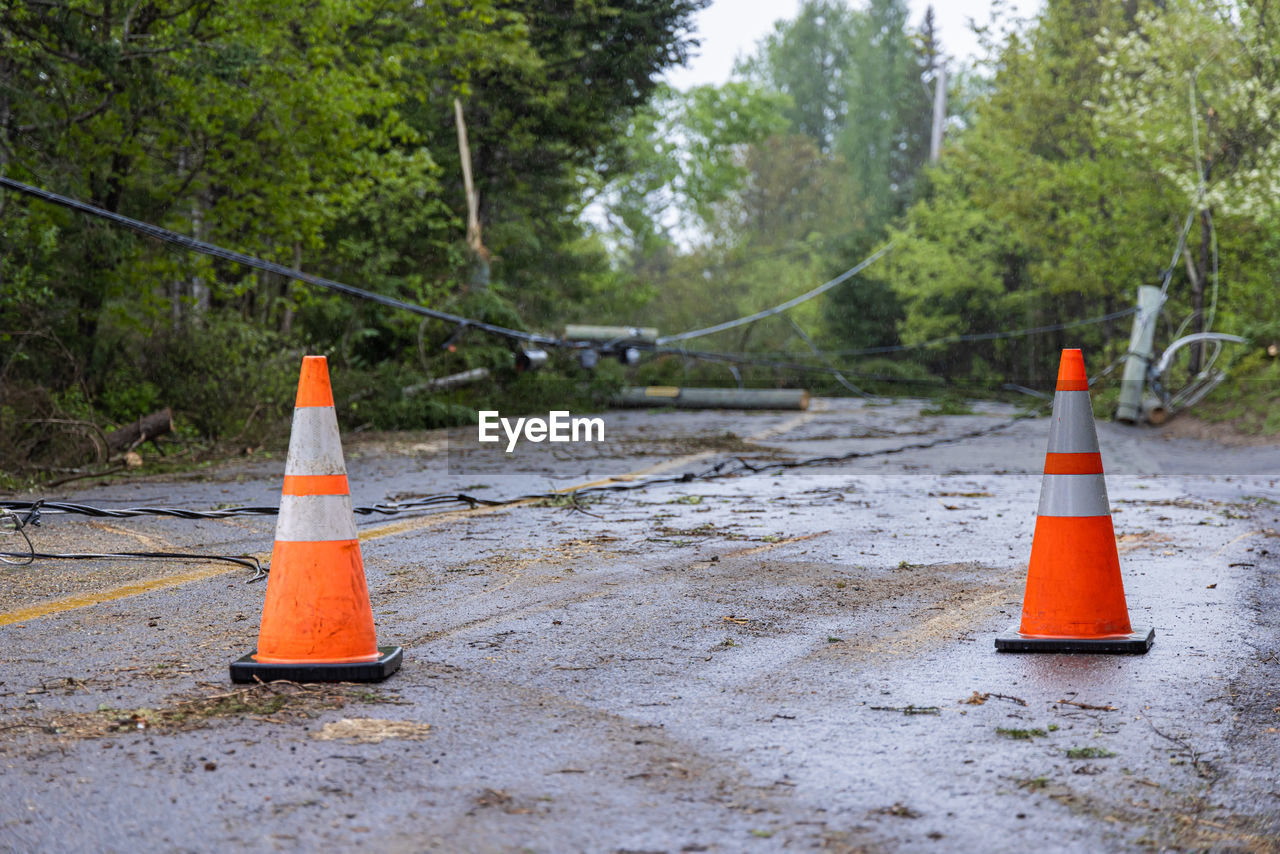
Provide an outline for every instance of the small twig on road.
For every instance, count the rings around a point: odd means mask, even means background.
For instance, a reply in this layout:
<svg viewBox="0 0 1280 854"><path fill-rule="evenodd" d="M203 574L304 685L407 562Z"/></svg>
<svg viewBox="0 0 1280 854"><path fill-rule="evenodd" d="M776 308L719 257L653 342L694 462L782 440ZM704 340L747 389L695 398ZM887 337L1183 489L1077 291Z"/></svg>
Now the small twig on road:
<svg viewBox="0 0 1280 854"><path fill-rule="evenodd" d="M939 707L934 706L922 707L916 706L913 704L903 707L896 707L874 706L868 707L872 710L885 711L895 711L903 713L905 715L914 715L923 714L940 715L941 711Z"/></svg>
<svg viewBox="0 0 1280 854"><path fill-rule="evenodd" d="M1057 703L1059 704L1068 705L1087 710L1108 711L1117 711L1119 708L1109 705L1104 706L1094 705L1069 700L1061 699Z"/></svg>
<svg viewBox="0 0 1280 854"><path fill-rule="evenodd" d="M1179 747L1189 759L1195 769L1198 776L1212 781L1217 779L1220 775L1210 762L1202 758L1203 754L1193 748L1185 738L1171 736L1161 730L1143 713L1139 712L1140 716L1149 724L1154 732L1161 737Z"/></svg>
<svg viewBox="0 0 1280 854"><path fill-rule="evenodd" d="M74 481L88 478L112 475L126 470L127 466L123 463L97 471L77 474L50 482L42 485L44 488L51 489Z"/></svg>
<svg viewBox="0 0 1280 854"><path fill-rule="evenodd" d="M1008 700L1025 707L1029 704L1024 700L1014 696L997 693L987 692L981 693L975 690L969 699L958 701L963 704L976 705L981 705L991 698L995 698Z"/></svg>

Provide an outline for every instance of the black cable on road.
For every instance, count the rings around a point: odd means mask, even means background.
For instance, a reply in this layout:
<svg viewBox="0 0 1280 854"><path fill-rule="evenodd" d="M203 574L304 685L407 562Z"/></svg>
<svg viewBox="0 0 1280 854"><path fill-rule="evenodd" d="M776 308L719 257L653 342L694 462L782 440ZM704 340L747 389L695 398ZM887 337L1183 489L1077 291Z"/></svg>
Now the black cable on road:
<svg viewBox="0 0 1280 854"><path fill-rule="evenodd" d="M994 425L952 436L892 448L774 462L761 465L752 464L741 457L727 458L701 471L567 490L553 490L500 499L488 499L462 493L440 494L405 501L353 507L357 515L393 515L455 504L477 507L500 507L524 502L553 499L571 494L631 491L662 485L828 465L863 458L892 455L957 443L985 436L1007 429L1022 420L1038 415L1030 410ZM154 507L104 508L80 504L39 500L34 502L16 501L0 501L0 511L13 515L23 512L27 517L16 527L20 532L26 524L39 524L42 512L83 515L102 518L123 518L149 516L195 519L220 519L246 515L257 516L278 515L280 508L273 506L239 507L205 510Z"/></svg>
<svg viewBox="0 0 1280 854"><path fill-rule="evenodd" d="M42 499L34 502L18 501L0 501L0 510L29 514L31 523L38 525L41 514L69 514L103 518L128 518L146 516L192 519L219 519L243 516L276 516L280 509L276 506L245 506L204 510L163 507L106 508L67 502L50 502ZM393 515L403 512L451 504L462 504L473 506L491 504L490 500L460 493L425 496L408 501L352 507L356 515Z"/></svg>
<svg viewBox="0 0 1280 854"><path fill-rule="evenodd" d="M687 483L837 464L859 459L893 455L967 441L1000 432L1038 413L1028 411L994 425L939 439L872 451L854 451L843 454L774 462L756 465L740 457L725 459L701 471L635 481L604 484L576 489L555 490L501 499L484 499L460 493L435 495L413 500L353 508L363 515L392 515L454 503L467 504L471 510L478 506L500 507L532 502L567 499L573 501L584 495L631 492L663 485ZM19 533L27 543L23 552L0 551L0 563L25 566L37 559L104 560L112 559L218 561L234 563L254 570L254 575L245 583L253 583L266 577L268 572L255 557L176 552L52 553L36 551L25 529L30 525L39 526L41 511L111 518L146 516L192 519L219 519L243 515L278 515L279 507L239 507L204 511L173 508L101 508L80 504L38 500L34 502L0 501L0 532Z"/></svg>
<svg viewBox="0 0 1280 854"><path fill-rule="evenodd" d="M723 460L699 472L690 472L628 483L607 484L579 489L530 494L495 502L495 506L575 495L579 496L598 493L635 491L661 485L683 483L830 465L861 459L894 455L916 450L924 450L979 438L1006 430L1023 420L1039 416L1037 411L1028 411L994 425L939 439L872 451L854 451L843 454L814 457L756 465L740 457Z"/></svg>
<svg viewBox="0 0 1280 854"><path fill-rule="evenodd" d="M255 575L245 583L252 583L267 576L267 571L258 559L252 556L213 555L184 552L123 552L101 553L49 553L30 551L28 552L0 552L0 562L16 565L28 565L36 559L61 559L84 560L123 559L152 560L158 559L173 560L226 562L246 567L255 571Z"/></svg>

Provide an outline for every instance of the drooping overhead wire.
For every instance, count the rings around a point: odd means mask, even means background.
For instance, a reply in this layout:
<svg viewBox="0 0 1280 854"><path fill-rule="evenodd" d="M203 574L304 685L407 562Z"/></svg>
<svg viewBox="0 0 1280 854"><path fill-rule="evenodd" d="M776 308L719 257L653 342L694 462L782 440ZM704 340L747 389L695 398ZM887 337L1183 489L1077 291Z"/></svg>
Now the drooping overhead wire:
<svg viewBox="0 0 1280 854"><path fill-rule="evenodd" d="M1199 133L1199 120L1196 109L1197 101L1197 84L1199 71L1206 65L1202 63L1190 74L1188 95L1190 127L1195 160L1197 185L1197 196L1196 201L1210 233L1210 247L1212 258L1212 267L1210 273L1212 280L1211 298L1202 331L1210 331L1215 318L1219 290L1218 247L1216 231L1210 207L1207 203L1207 179ZM1183 329L1197 316L1193 313L1174 336L1179 338Z"/></svg>
<svg viewBox="0 0 1280 854"><path fill-rule="evenodd" d="M655 343L662 345L704 336L745 325L784 312L820 295L843 283L864 270L895 247L892 241L860 262L834 278L811 290L792 299L773 307L747 316L724 322L708 327L668 336L659 337Z"/></svg>
<svg viewBox="0 0 1280 854"><path fill-rule="evenodd" d="M577 342L567 342L555 337L513 329L437 310L366 290L192 238L162 227L147 223L71 198L0 176L0 185L35 198L123 226L143 235L201 254L229 261L315 286L427 317L468 327L510 339L548 346L578 346Z"/></svg>
<svg viewBox="0 0 1280 854"><path fill-rule="evenodd" d="M0 175L0 186L17 192L128 228L136 232L182 248L394 308L457 325L457 331L475 329L509 339L547 346L579 348L592 346L590 342L575 341L505 327L430 308L366 290L212 244ZM827 374L848 383L837 367L829 362L820 366L745 354L730 354L670 348L663 346L746 325L782 313L839 286L872 265L895 247L892 241L836 277L799 296L763 311L707 327L658 338L653 345L634 344L657 355L676 354L701 360L766 366ZM820 355L859 356L898 352L945 344L1004 339L1060 330L1116 319L1136 312L1136 307L1093 318L1020 330L957 335L916 343L833 351ZM1194 219L1195 211L1190 212L1170 262L1162 277L1162 295L1167 291ZM890 377L867 377L887 381L899 379Z"/></svg>
<svg viewBox="0 0 1280 854"><path fill-rule="evenodd" d="M900 352L921 349L942 345L1006 339L1066 330L1083 326L1097 324L1129 316L1137 312L1136 306L1103 315L1084 319L1016 330L965 334L947 336L916 343L827 351L829 355L852 356L873 355Z"/></svg>
<svg viewBox="0 0 1280 854"><path fill-rule="evenodd" d="M1189 233L1195 218L1195 211L1193 208L1187 215L1169 264L1161 275L1161 302L1163 303L1170 285L1179 260L1184 250Z"/></svg>
<svg viewBox="0 0 1280 854"><path fill-rule="evenodd" d="M792 317L788 317L794 331L804 342L809 348L812 354L831 370L833 378L848 391L859 396L866 396L863 391L848 381L844 375L836 369L828 355L819 349L814 341Z"/></svg>
<svg viewBox="0 0 1280 854"><path fill-rule="evenodd" d="M832 351L821 351L814 354L825 362L821 365L796 361L781 354L756 353L727 353L658 346L637 345L657 355L675 355L696 360L748 365L831 375L839 380L840 369L830 361L829 356L857 356L900 352L945 344L1004 339L1034 335L1101 323L1131 315L1139 311L1135 306L1104 315L1078 320L1025 329L949 336L918 343ZM917 379L858 374L849 374L866 380L936 385L946 384L943 379Z"/></svg>

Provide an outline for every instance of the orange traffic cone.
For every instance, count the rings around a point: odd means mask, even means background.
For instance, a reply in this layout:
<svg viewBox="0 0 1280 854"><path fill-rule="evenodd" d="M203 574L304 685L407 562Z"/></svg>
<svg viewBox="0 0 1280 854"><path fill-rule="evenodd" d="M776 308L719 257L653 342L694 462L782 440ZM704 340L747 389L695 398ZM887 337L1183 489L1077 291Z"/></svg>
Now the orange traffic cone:
<svg viewBox="0 0 1280 854"><path fill-rule="evenodd" d="M281 502L256 654L248 654L230 665L231 680L236 683L282 679L301 682L380 681L399 669L402 658L401 647L377 647L372 613L356 530L325 357L307 356L303 360L294 413Z"/></svg>
<svg viewBox="0 0 1280 854"><path fill-rule="evenodd" d="M1077 349L1062 350L1043 480L1020 624L995 639L996 649L1012 651L1145 653L1153 643L1154 629L1132 627L1129 620L1082 352Z"/></svg>

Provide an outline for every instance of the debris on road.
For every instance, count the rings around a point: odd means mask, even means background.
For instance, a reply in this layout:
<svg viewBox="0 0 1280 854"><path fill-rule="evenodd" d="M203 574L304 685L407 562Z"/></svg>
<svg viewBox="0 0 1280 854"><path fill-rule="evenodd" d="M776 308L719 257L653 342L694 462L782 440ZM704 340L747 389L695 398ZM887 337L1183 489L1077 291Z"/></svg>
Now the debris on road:
<svg viewBox="0 0 1280 854"><path fill-rule="evenodd" d="M431 730L431 725L412 722L367 718L351 719L345 718L338 721L324 724L320 731L311 733L310 738L317 740L346 740L353 743L368 744L379 743L387 739L410 740L420 740L427 737Z"/></svg>

